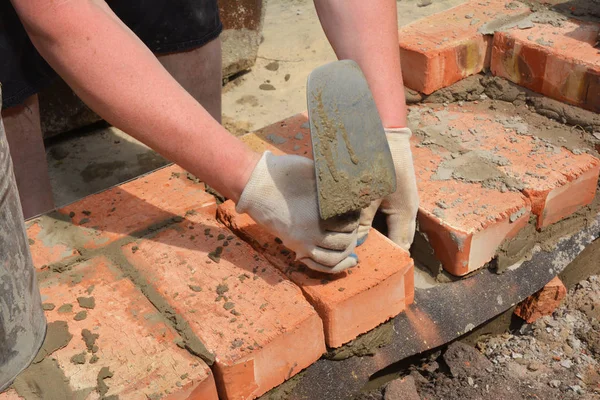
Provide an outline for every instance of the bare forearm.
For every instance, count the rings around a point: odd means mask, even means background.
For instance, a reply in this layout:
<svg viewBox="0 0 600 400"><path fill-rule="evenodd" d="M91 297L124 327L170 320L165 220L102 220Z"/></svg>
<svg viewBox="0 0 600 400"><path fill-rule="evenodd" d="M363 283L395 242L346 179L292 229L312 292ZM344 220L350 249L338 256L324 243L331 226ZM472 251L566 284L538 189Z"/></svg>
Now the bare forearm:
<svg viewBox="0 0 600 400"><path fill-rule="evenodd" d="M35 46L42 55L84 101L102 117L190 171L226 196L237 200L258 158L241 142L230 134L168 74L147 47L117 18L103 0L76 0L59 2L46 0L12 0Z"/></svg>
<svg viewBox="0 0 600 400"><path fill-rule="evenodd" d="M372 92L384 125L384 127L406 127L406 107L400 62L396 4L396 0L377 0L373 1L357 0L314 0L319 17L324 30L336 54L339 59L352 59L358 63L366 77Z"/></svg>

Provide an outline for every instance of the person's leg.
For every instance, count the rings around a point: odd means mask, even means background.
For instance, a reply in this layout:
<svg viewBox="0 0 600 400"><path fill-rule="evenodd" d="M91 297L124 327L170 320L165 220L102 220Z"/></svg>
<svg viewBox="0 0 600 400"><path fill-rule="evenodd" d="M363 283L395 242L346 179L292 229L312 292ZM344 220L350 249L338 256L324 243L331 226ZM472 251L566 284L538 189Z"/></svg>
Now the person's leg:
<svg viewBox="0 0 600 400"><path fill-rule="evenodd" d="M9 108L2 111L2 116L12 159L14 167L14 171L24 216L29 218L54 209L54 204L40 122L38 97L35 95L28 98L22 105Z"/></svg>
<svg viewBox="0 0 600 400"><path fill-rule="evenodd" d="M400 61L397 16L396 0L369 1L359 0L315 0L315 5L323 28L339 60L350 59L358 63L367 79L383 123L384 127L389 128L406 127L406 107Z"/></svg>
<svg viewBox="0 0 600 400"><path fill-rule="evenodd" d="M159 55L158 59L167 70L217 121L221 122L221 105L222 73L221 40L218 38L203 46L192 50L174 53Z"/></svg>

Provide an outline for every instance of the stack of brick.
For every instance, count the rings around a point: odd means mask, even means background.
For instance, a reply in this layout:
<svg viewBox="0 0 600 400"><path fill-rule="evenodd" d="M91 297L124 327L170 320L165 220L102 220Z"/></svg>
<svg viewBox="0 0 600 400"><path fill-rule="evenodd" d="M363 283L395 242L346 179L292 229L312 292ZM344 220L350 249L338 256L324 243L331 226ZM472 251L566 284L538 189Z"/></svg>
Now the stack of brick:
<svg viewBox="0 0 600 400"><path fill-rule="evenodd" d="M307 271L293 260L293 254L244 215L237 215L229 203L222 204L219 212L227 226L217 220L217 206L214 198L205 192L205 185L175 165L171 166L80 201L28 222L28 235L35 265L38 270L44 307L50 326L60 328L65 343L51 348L46 357L62 380L61 391L67 398L82 393L131 398L161 398L244 399L255 398L288 379L320 358L327 346L338 347L400 313L413 299L413 264L408 254L375 231L360 251L361 265L348 272L332 277ZM35 365L18 379L14 386L22 395L27 387L39 385L33 375L39 364ZM19 398L14 388L0 398ZM56 336L51 329L47 342ZM248 239L255 249L240 238Z"/></svg>
<svg viewBox="0 0 600 400"><path fill-rule="evenodd" d="M218 206L200 181L173 165L28 222L28 234L48 320L64 340L47 351L46 359L62 382L61 390L68 396L93 394L92 398L116 395L126 398L213 399L254 399L318 360L327 347L338 347L402 312L414 299L413 262L409 255L373 229L364 245L357 249L360 265L335 277L315 273L294 261L294 254L247 216L237 214L231 201ZM497 253L500 246L527 229L544 229L591 203L596 195L600 163L593 155L568 150L547 137L535 121L528 123L509 104L473 102L445 105L415 105L410 108L414 158L421 203L418 217L419 227L445 270L460 277L485 266ZM591 49L600 24L566 19L559 27L533 22L490 35L495 28L531 13L524 5L497 0L472 0L460 6L402 28L400 45L406 85L427 94L488 68L497 75L556 99L598 111L599 99L600 54ZM300 114L242 137L252 149L312 157L306 113ZM1 399L19 398L35 379L35 365Z"/></svg>

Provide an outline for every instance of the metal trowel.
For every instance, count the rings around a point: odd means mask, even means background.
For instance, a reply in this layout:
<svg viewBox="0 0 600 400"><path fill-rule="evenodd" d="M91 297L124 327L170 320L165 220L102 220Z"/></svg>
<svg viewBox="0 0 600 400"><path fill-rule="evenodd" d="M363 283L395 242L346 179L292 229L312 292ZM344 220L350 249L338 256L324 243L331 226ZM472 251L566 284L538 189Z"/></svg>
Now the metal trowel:
<svg viewBox="0 0 600 400"><path fill-rule="evenodd" d="M307 90L309 121L315 167L320 217L325 219L367 207L371 202L395 191L396 185L394 165L382 123L365 77L357 64L349 59L330 63L315 69L308 77Z"/></svg>

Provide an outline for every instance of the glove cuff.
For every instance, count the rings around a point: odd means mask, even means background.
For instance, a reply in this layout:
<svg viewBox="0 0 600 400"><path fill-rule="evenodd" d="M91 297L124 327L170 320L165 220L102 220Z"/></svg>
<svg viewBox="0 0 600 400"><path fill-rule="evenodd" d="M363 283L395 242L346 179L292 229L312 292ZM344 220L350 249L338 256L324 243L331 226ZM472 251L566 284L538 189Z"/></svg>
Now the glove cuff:
<svg viewBox="0 0 600 400"><path fill-rule="evenodd" d="M266 180L271 180L268 168L268 159L274 155L269 151L265 151L253 170L249 179L242 193L236 206L236 212L241 213L248 213L248 211L254 207L257 197L257 193L261 193L260 188Z"/></svg>
<svg viewBox="0 0 600 400"><path fill-rule="evenodd" d="M392 135L397 135L406 137L408 139L412 136L412 132L409 127L405 127L403 128L385 128L385 132L388 137Z"/></svg>

